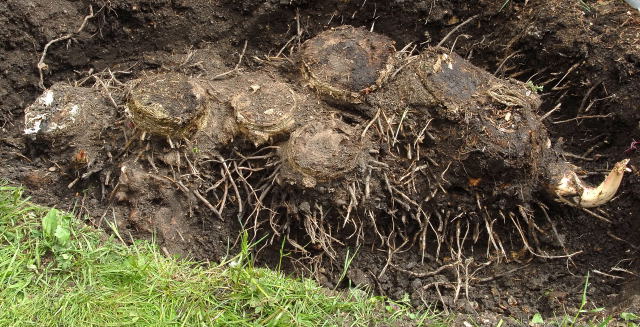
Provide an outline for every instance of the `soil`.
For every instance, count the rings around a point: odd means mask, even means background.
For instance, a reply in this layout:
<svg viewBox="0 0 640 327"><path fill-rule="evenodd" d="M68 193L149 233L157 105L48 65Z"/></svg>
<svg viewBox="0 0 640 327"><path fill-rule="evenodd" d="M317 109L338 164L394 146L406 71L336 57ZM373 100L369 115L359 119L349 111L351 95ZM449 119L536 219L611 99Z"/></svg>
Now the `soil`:
<svg viewBox="0 0 640 327"><path fill-rule="evenodd" d="M279 267L280 253L286 253L281 266L287 273L312 277L328 287L362 286L399 300L407 295L417 308L431 305L468 315L480 325L496 325L502 316L524 321L538 311L549 318L578 309L585 279L589 275L588 308L607 307L603 315L639 311L640 192L636 150L628 146L640 132L640 92L635 92L640 82L640 14L621 1L530 0L526 1L422 1L266 0L218 1L68 0L39 1L8 0L0 3L0 94L1 158L0 177L26 186L35 203L76 211L88 224L109 230L113 221L126 240L155 238L165 252L204 261L218 261L234 251L241 229L253 227L258 264ZM259 134L250 142L231 141L239 129L229 122L234 115L227 90L251 90L256 81L287 82L301 114L283 129L292 130L316 121L315 113L330 114L339 106L343 121L362 122L358 105L324 104L296 80L295 54L301 43L325 30L346 24L373 30L394 40L396 49L418 52L437 44L461 22L472 20L451 34L442 45L498 77L542 86L539 113L556 149L562 149L567 160L583 168L585 176L596 184L615 161L631 157L631 173L626 175L617 197L609 204L589 212L561 204L537 194L535 221L539 227L537 248L558 258L539 257L526 251L517 232L505 230L500 235L509 252L507 258L490 258L486 237L464 246L464 253L423 251L415 247L397 251L379 251L380 242L392 250L401 237L379 240L371 230L360 234L345 228L339 238L354 232L364 246L356 248L344 239L329 248L313 240L304 221L287 221L278 209L262 222L249 212L251 200L239 206L241 194L269 192L278 173L277 150L267 146L250 148L255 144L280 140L285 136ZM169 140L158 135L138 135L124 110L123 84L150 73L180 72L213 84L209 91L219 100L208 123L218 135L200 135L193 141ZM71 37L48 46L42 80L47 88L62 81L100 93L86 102L109 113L109 124L93 123L84 132L105 135L97 140L75 132L85 152L76 152L77 144L40 144L23 135L25 110L43 94L37 64L48 42L71 32ZM349 188L333 190L332 185L322 183L323 190L310 195L328 203L340 192L349 193ZM343 128L316 138L321 143L354 136ZM289 204L302 213L316 210L308 202L282 202L281 210ZM207 196L208 188L225 188L223 200ZM228 197L235 210L220 213L217 204ZM254 190L243 189L245 180L265 180ZM340 280L345 258L353 256L345 278ZM475 199L460 190L460 202L475 204ZM282 199L289 199L300 190L282 190ZM199 162L192 162L183 149L199 154ZM95 13L78 32L91 7ZM194 175L194 166L211 168ZM275 222L286 229L264 227ZM215 151L219 144L227 144L224 151ZM366 177L354 174L352 183ZM234 175L237 185L224 177ZM300 147L309 152L309 143Z"/></svg>

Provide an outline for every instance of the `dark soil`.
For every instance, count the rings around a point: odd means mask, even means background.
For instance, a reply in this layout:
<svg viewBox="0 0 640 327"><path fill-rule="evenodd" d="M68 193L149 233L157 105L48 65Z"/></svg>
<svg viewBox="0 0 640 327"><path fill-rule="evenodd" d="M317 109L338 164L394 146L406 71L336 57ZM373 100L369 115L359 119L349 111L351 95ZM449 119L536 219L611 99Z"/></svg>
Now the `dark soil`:
<svg viewBox="0 0 640 327"><path fill-rule="evenodd" d="M270 0L217 1L69 0L40 1L7 0L0 3L0 94L1 158L0 176L13 183L25 185L36 203L74 210L90 224L109 230L107 222L114 222L127 240L155 237L167 254L178 254L205 261L219 261L232 250L242 226L259 226L243 221L242 209L219 216L199 199L203 194L187 190L178 177L190 174L192 162L164 139L151 135L145 149L134 137L131 121L122 113L120 84L152 72L178 71L206 80L234 69L242 53L240 72L248 74L244 82L214 81L220 102L218 119L208 121L225 135L203 137L194 152L216 147L205 142L226 143L237 130L226 123L226 89L242 89L265 77L250 77L258 70L287 81L298 73L288 65L300 43L324 30L346 24L374 30L391 38L399 50L412 42L416 52L436 44L458 24L474 16L473 20L450 36L443 45L498 77L511 78L543 87L539 116L553 110L544 121L555 147L564 149L567 160L585 169L585 175L597 183L614 162L631 157L632 173L627 174L615 199L592 214L539 197L548 208L549 218L536 209L536 221L541 227L537 242L542 250L559 255L577 253L570 258L539 258L522 249L521 238L517 233L499 235L509 247L508 259L487 260L487 239L465 247L462 265L449 265L458 259L452 254L421 253L416 247L394 253L377 250L378 239L365 239L339 286L359 285L398 299L407 294L416 307L437 303L439 307L470 314L480 325L495 325L502 315L525 320L538 311L546 317L576 312L586 278L589 274L588 308L603 307L613 310L602 314L639 310L640 192L636 150L627 148L640 132L640 92L640 15L622 1L531 0L527 1L418 1ZM73 32L71 39L50 45L45 59L44 86L66 81L98 90L114 118L110 126L93 125L87 131L98 129L104 133L99 149L87 144L88 153L68 152L66 146L47 147L24 138L24 110L42 94L37 65L46 42ZM296 243L305 229L292 223L284 235L271 234L256 247L257 262L275 268L283 250L283 266L287 273L310 276L329 287L336 286L346 257L355 251L347 245L335 248L336 258L328 260L323 247ZM243 160L265 170L244 172L231 165L206 172L214 182L198 184L201 188L214 187L215 180L229 172L242 179L277 174L271 149L260 150ZM302 84L291 90L304 112L333 112L331 108L309 95ZM213 163L248 144L234 144L224 153L212 152L208 160ZM342 120L358 120L357 107L345 106ZM81 32L77 32L91 5L95 13ZM296 118L298 125L315 120L311 114ZM227 185L231 200L235 194L233 185ZM464 192L460 192L461 202L469 201ZM101 162L89 168L86 162Z"/></svg>

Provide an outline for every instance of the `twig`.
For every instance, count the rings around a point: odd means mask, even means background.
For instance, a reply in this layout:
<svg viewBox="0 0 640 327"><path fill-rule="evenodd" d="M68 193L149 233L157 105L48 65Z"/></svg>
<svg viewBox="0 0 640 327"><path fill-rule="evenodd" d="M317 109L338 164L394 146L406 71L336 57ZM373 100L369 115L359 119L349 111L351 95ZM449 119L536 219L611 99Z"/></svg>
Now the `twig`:
<svg viewBox="0 0 640 327"><path fill-rule="evenodd" d="M551 90L552 91L563 89L558 87L570 73L582 64L581 62L577 62L569 68L565 74L563 76Z"/></svg>
<svg viewBox="0 0 640 327"><path fill-rule="evenodd" d="M521 53L521 51L519 50L510 54L504 58L501 62L498 67L493 74L497 76L497 75L500 71L505 63L511 58Z"/></svg>
<svg viewBox="0 0 640 327"><path fill-rule="evenodd" d="M615 279L625 279L622 277L613 275L599 271L594 269L592 272L608 277Z"/></svg>
<svg viewBox="0 0 640 327"><path fill-rule="evenodd" d="M580 209L598 219L609 224L612 224L612 221L607 218L579 205L578 205L571 201L562 197L560 197L555 201L560 202L573 207L576 208Z"/></svg>
<svg viewBox="0 0 640 327"><path fill-rule="evenodd" d="M551 122L554 124L559 124L573 121L577 120L586 119L603 118L607 118L612 116L612 113L607 113L609 114L599 115L594 115L578 116L574 118L558 121Z"/></svg>
<svg viewBox="0 0 640 327"><path fill-rule="evenodd" d="M393 247L391 244L390 239L395 236L395 232L391 232L387 238L386 242L387 248L387 259L386 263L380 272L377 277L379 279L385 273L387 268L391 265L392 259L394 254L401 252L402 248L408 243L408 240L405 240L400 246L396 248L395 245L395 240Z"/></svg>
<svg viewBox="0 0 640 327"><path fill-rule="evenodd" d="M248 42L245 40L242 52L241 53L238 61L235 67L231 70L217 75L212 78L212 80L218 80L228 75L236 73L239 69L240 65L245 54L247 48Z"/></svg>
<svg viewBox="0 0 640 327"><path fill-rule="evenodd" d="M364 138L368 130L374 122L378 119L379 119L380 113L380 109L378 109L376 113L372 119L368 122L360 136L361 139L365 139Z"/></svg>
<svg viewBox="0 0 640 327"><path fill-rule="evenodd" d="M541 202L537 202L538 206L542 210L544 215L551 226L553 232L556 238L556 239L563 249L566 255L568 253L567 249L558 232L556 226L554 222L549 215L547 211L547 207L542 203Z"/></svg>
<svg viewBox="0 0 640 327"><path fill-rule="evenodd" d="M564 151L563 154L563 156L588 161L592 161L600 157L598 156L600 155L596 155L596 158L591 158L579 155L574 154L569 152Z"/></svg>
<svg viewBox="0 0 640 327"><path fill-rule="evenodd" d="M558 102L560 103L555 104L557 105L552 109L539 118L539 121L543 121L544 120L548 117L554 112L561 108L562 103Z"/></svg>
<svg viewBox="0 0 640 327"><path fill-rule="evenodd" d="M616 271L623 272L629 274L630 274L636 277L640 277L640 275L632 271L625 269L617 267L613 267L612 266L611 271Z"/></svg>
<svg viewBox="0 0 640 327"><path fill-rule="evenodd" d="M432 271L426 272L415 272L403 269L394 264L391 264L390 267L400 272L405 273L413 277L419 278L423 278L433 276L439 274L444 270L455 266L461 264L461 261L456 261L454 262L449 264L443 265Z"/></svg>
<svg viewBox="0 0 640 327"><path fill-rule="evenodd" d="M583 252L582 250L570 254L562 255L554 255L540 254L533 250L529 244L525 235L519 223L518 224L511 213L509 217L513 223L517 230L525 247L529 253L537 257L549 259L570 258ZM526 220L525 214L521 209L520 213Z"/></svg>
<svg viewBox="0 0 640 327"><path fill-rule="evenodd" d="M479 15L474 15L452 29L436 46L436 47L440 47L449 37L459 29L465 25L470 22L478 16Z"/></svg>
<svg viewBox="0 0 640 327"><path fill-rule="evenodd" d="M224 221L224 219L219 211L205 198L196 190L192 190L192 193L208 207L221 221Z"/></svg>
<svg viewBox="0 0 640 327"><path fill-rule="evenodd" d="M577 115L578 115L582 114L585 110L586 101L594 90L605 80L602 78L592 85L586 93L581 102L581 104L578 110Z"/></svg>
<svg viewBox="0 0 640 327"><path fill-rule="evenodd" d="M49 47L55 43L69 39L83 31L86 26L89 19L95 17L95 15L103 10L104 6L99 9L95 14L91 5L89 7L89 15L85 16L81 25L75 32L69 33L59 37L50 41L45 45L39 61L37 64L40 79L39 83L39 87L44 90L45 89L43 71L48 69L48 65L44 61L46 57Z"/></svg>
<svg viewBox="0 0 640 327"><path fill-rule="evenodd" d="M218 160L220 160L231 184L234 191L235 192L238 204L238 221L242 224L241 218L243 215L244 210L243 209L243 203L240 194L239 190L236 184L225 160L222 156L218 155Z"/></svg>
<svg viewBox="0 0 640 327"><path fill-rule="evenodd" d="M279 58L282 54L283 52L289 44L295 40L295 39L299 36L295 35L288 40L278 52L275 56L275 58Z"/></svg>
<svg viewBox="0 0 640 327"><path fill-rule="evenodd" d="M471 35L465 34L459 34L455 39L450 49L450 54L452 54L458 39L461 37L465 37L463 38L468 39L472 37Z"/></svg>
<svg viewBox="0 0 640 327"><path fill-rule="evenodd" d="M607 234L609 236L615 240L625 243L630 246L636 250L640 250L640 246L638 246L626 240L619 237L612 233L613 232L608 231Z"/></svg>

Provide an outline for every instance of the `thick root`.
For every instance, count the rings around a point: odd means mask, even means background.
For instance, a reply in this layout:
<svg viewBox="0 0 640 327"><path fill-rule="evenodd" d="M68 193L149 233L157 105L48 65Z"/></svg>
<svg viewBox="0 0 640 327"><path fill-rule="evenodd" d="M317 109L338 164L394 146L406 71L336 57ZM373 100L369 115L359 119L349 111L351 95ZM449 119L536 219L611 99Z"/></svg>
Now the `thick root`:
<svg viewBox="0 0 640 327"><path fill-rule="evenodd" d="M288 176L288 182L295 184L300 184L306 187L315 187L318 182L328 181L340 177L355 168L362 151L362 145L355 130L347 124L337 120L331 120L327 122L317 122L308 124L297 130L292 134L283 152L285 167L284 176Z"/></svg>
<svg viewBox="0 0 640 327"><path fill-rule="evenodd" d="M301 71L308 84L320 93L350 103L362 103L362 95L372 91L379 87L388 76L393 68L394 42L388 37L359 28L355 28L351 26L343 26L324 32L304 43L301 54Z"/></svg>
<svg viewBox="0 0 640 327"><path fill-rule="evenodd" d="M290 130L294 123L294 119L293 115L297 107L297 97L292 89L286 83L275 81L268 77L264 77L249 86L243 91L232 98L231 104L235 111L236 118L241 132L257 146L268 142L280 134L284 134Z"/></svg>
<svg viewBox="0 0 640 327"><path fill-rule="evenodd" d="M205 90L197 81L185 75L174 73L166 73L146 76L134 82L128 96L127 107L135 123L147 132L161 136L189 138L204 126L208 117L207 103L210 99Z"/></svg>

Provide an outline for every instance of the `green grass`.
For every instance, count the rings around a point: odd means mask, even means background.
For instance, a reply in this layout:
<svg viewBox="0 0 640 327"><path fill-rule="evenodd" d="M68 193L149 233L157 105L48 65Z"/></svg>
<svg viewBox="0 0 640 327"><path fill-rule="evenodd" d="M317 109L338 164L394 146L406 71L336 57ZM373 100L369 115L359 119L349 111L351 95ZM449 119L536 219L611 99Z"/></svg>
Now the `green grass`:
<svg viewBox="0 0 640 327"><path fill-rule="evenodd" d="M0 327L9 326L395 326L450 326L453 317L439 316L431 312L418 313L410 307L408 299L396 302L356 289L341 293L323 289L309 279L292 279L276 271L254 267L250 249L253 245L244 241L239 254L225 262L214 265L206 265L164 256L153 243L141 241L129 246L124 245L117 234L113 238L82 224L70 214L58 210L35 206L23 198L22 189L0 183ZM603 308L586 310L587 277L582 290L580 307L575 314L547 319L546 324L554 326L606 326L615 321L629 327L638 327L639 316L626 312L615 318L599 315ZM531 325L544 325L545 320L538 313L530 318ZM345 270L351 258L348 254Z"/></svg>
<svg viewBox="0 0 640 327"><path fill-rule="evenodd" d="M204 265L163 256L154 245L148 242L140 242L127 246L115 238L83 225L67 212L35 206L25 199L20 188L0 184L0 326L372 326L411 322L411 325L446 325L446 319L427 312L418 314L411 310L407 302L395 303L359 290L353 290L346 294L327 291L310 280L293 279L275 271L254 267L250 255L250 244L244 243L241 253L229 261L214 265Z"/></svg>
<svg viewBox="0 0 640 327"><path fill-rule="evenodd" d="M607 310L603 307L596 307L591 309L587 309L588 300L587 297L587 291L590 285L589 281L590 275L587 273L580 297L580 305L574 314L566 314L559 317L555 317L546 321L543 318L541 314L537 313L533 315L529 321L528 326L535 326L580 327L606 327L610 325L632 327L640 327L637 323L640 317L635 314L627 312L621 312L618 317L602 314Z"/></svg>

